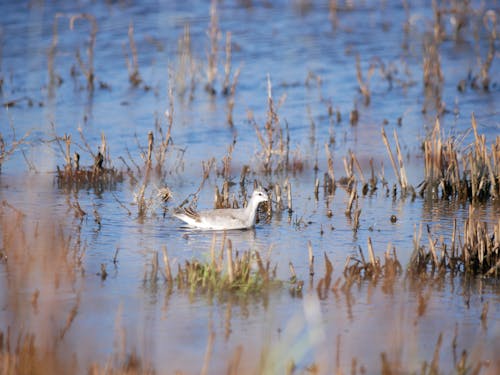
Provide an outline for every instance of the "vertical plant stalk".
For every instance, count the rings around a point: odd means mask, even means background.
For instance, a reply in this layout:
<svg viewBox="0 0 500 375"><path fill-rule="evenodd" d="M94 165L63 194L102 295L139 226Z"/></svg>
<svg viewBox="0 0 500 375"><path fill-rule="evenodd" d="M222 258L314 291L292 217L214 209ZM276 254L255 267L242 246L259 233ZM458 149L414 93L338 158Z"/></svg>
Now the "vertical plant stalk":
<svg viewBox="0 0 500 375"><path fill-rule="evenodd" d="M328 176L330 177L331 181L332 184L335 185L335 178L334 169L333 160L329 147L328 143L325 143L325 151L327 159L328 169Z"/></svg>
<svg viewBox="0 0 500 375"><path fill-rule="evenodd" d="M233 116L233 112L235 101L236 86L238 81L241 70L241 68L238 68L235 73L233 77L233 81L230 87L229 93L227 113L227 121L230 126L233 126L234 124Z"/></svg>
<svg viewBox="0 0 500 375"><path fill-rule="evenodd" d="M226 56L224 68L224 76L223 87L222 91L223 95L228 95L230 92L230 85L231 63L231 32L229 31L227 32L226 33L226 37L225 52Z"/></svg>
<svg viewBox="0 0 500 375"><path fill-rule="evenodd" d="M58 19L64 17L65 15L61 13L56 13L54 16L53 27L53 31L51 45L48 54L48 62L49 84L49 97L53 97L54 93L54 88L62 83L62 80L60 76L58 76L55 70L55 58L57 50L58 40Z"/></svg>
<svg viewBox="0 0 500 375"><path fill-rule="evenodd" d="M396 148L399 165L399 169L397 166L386 134L383 127L381 131L383 141L387 149L392 166L395 174L398 180L398 182L403 192L407 189L408 185L402 156L396 131L394 131L394 135L396 143Z"/></svg>
<svg viewBox="0 0 500 375"><path fill-rule="evenodd" d="M134 27L132 22L130 22L128 30L128 35L129 43L131 54L131 60L130 60L126 51L125 45L123 46L125 55L125 59L129 76L129 80L133 86L138 86L142 81L139 71L138 57L137 50L134 38Z"/></svg>
<svg viewBox="0 0 500 375"><path fill-rule="evenodd" d="M371 63L365 80L363 76L361 68L360 57L358 53L356 56L356 75L359 87L364 99L364 103L367 107L371 101L371 95L369 85L370 80L374 72L374 67Z"/></svg>
<svg viewBox="0 0 500 375"><path fill-rule="evenodd" d="M497 37L496 29L497 25L497 16L495 10L488 10L485 14L483 18L483 23L485 27L489 33L489 46L488 53L486 59L482 65L481 63L481 79L483 88L485 91L489 90L490 84L489 70L490 70L495 54L495 44Z"/></svg>
<svg viewBox="0 0 500 375"><path fill-rule="evenodd" d="M207 59L208 57L208 64L206 72L207 82L205 87L206 91L213 95L217 94L216 93L215 86L215 81L217 74L218 48L219 29L217 11L217 0L211 0L210 11L210 22L209 27L207 32L209 40L209 48Z"/></svg>
<svg viewBox="0 0 500 375"><path fill-rule="evenodd" d="M93 15L85 13L70 16L70 29L73 30L75 21L79 19L84 19L91 23L90 40L87 50L88 63L86 65L82 60L78 49L77 52L77 60L79 64L80 68L84 74L87 80L87 86L90 91L93 91L94 87L94 82L95 78L94 73L94 51L96 39L98 28L96 19Z"/></svg>

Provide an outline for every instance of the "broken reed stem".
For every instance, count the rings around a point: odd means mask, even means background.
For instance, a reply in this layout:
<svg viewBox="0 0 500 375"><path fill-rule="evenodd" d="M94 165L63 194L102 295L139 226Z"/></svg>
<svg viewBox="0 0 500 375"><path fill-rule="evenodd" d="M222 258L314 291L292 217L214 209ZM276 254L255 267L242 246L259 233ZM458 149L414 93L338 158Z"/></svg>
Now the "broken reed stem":
<svg viewBox="0 0 500 375"><path fill-rule="evenodd" d="M439 266L439 263L435 247L435 244L431 236L431 234L429 230L428 232L428 237L429 245L430 253L431 251L433 261L436 268Z"/></svg>
<svg viewBox="0 0 500 375"><path fill-rule="evenodd" d="M328 143L325 143L325 151L327 159L328 167L328 174L331 180L333 185L335 184L335 178L334 171L333 160L329 147Z"/></svg>
<svg viewBox="0 0 500 375"><path fill-rule="evenodd" d="M362 71L361 70L360 57L358 53L356 56L356 75L359 87L364 99L364 103L367 107L370 103L371 97L369 86L369 82L371 77L373 73L373 68L374 67L370 66L367 76L366 80L363 79Z"/></svg>
<svg viewBox="0 0 500 375"><path fill-rule="evenodd" d="M312 276L314 275L314 258L312 246L311 241L308 241L308 245L307 243L308 249L309 268L309 275Z"/></svg>
<svg viewBox="0 0 500 375"><path fill-rule="evenodd" d="M295 269L292 262L290 260L289 264L289 268L291 275L290 279L292 283L296 281L297 279L297 278L296 274Z"/></svg>
<svg viewBox="0 0 500 375"><path fill-rule="evenodd" d="M346 210L345 209L345 213L347 216L351 216L353 204L354 202L357 198L357 190L355 186L351 191L351 192Z"/></svg>
<svg viewBox="0 0 500 375"><path fill-rule="evenodd" d="M401 187L404 192L407 189L408 185L405 168L404 166L404 162L396 130L394 130L394 137L396 144L396 148L399 165L399 173L401 181Z"/></svg>
<svg viewBox="0 0 500 375"><path fill-rule="evenodd" d="M152 131L149 131L148 136L148 150L146 160L146 165L148 171L151 168L152 164L152 156L154 144L154 136Z"/></svg>
<svg viewBox="0 0 500 375"><path fill-rule="evenodd" d="M372 242L371 237L368 237L368 250L369 254L370 262L374 268L376 266L376 262L374 254Z"/></svg>
<svg viewBox="0 0 500 375"><path fill-rule="evenodd" d="M403 160L397 137L396 131L394 131L394 134L396 142L396 147L399 165L400 165L400 168L397 167L391 148L389 144L387 136L383 127L381 131L383 141L387 149L394 172L398 180L399 185L403 191L407 189L407 184L406 173L404 167Z"/></svg>
<svg viewBox="0 0 500 375"><path fill-rule="evenodd" d="M292 202L291 184L289 180L288 179L286 183L287 190L287 194L288 212L290 216L293 213Z"/></svg>
<svg viewBox="0 0 500 375"><path fill-rule="evenodd" d="M353 160L354 165L356 168L360 177L363 186L364 185L366 184L366 181L360 165L358 160L355 155L352 151L350 151L350 155L352 162Z"/></svg>

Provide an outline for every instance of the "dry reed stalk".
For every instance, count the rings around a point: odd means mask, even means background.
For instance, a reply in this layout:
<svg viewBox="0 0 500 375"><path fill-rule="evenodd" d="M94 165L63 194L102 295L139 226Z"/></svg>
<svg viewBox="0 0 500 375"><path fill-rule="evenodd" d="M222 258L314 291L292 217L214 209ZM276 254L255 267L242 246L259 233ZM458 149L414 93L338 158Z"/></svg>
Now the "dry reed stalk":
<svg viewBox="0 0 500 375"><path fill-rule="evenodd" d="M492 10L488 10L484 15L483 19L483 23L485 28L489 33L489 44L488 53L484 63L480 63L481 67L480 71L481 79L483 90L488 91L490 87L490 82L489 71L491 67L496 51L495 45L497 37L496 31L497 25L497 15L496 11Z"/></svg>
<svg viewBox="0 0 500 375"><path fill-rule="evenodd" d="M360 57L358 53L356 56L356 75L359 87L364 99L364 103L367 107L370 103L371 99L369 84L370 80L374 72L374 65L370 64L366 79L364 79L361 69Z"/></svg>
<svg viewBox="0 0 500 375"><path fill-rule="evenodd" d="M265 126L262 132L255 121L252 111L248 111L247 115L249 122L253 124L255 129L258 140L262 147L260 155L263 160L263 171L268 174L281 171L286 170L288 162L288 154L287 149L289 142L284 139L283 131L277 111L286 98L286 94L282 96L276 106L272 96L272 87L270 77L268 73L267 78L267 100L268 106Z"/></svg>
<svg viewBox="0 0 500 375"><path fill-rule="evenodd" d="M436 251L435 247L435 243L431 236L431 234L429 230L428 233L429 248L432 255L433 262L435 267L438 268L439 266L439 262Z"/></svg>
<svg viewBox="0 0 500 375"><path fill-rule="evenodd" d="M329 18L331 22L333 29L335 30L337 29L339 24L338 20L337 9L338 9L337 0L329 0Z"/></svg>
<svg viewBox="0 0 500 375"><path fill-rule="evenodd" d="M351 160L356 168L358 172L359 176L361 180L362 185L366 185L366 181L363 173L359 162L355 155L352 151L349 151L350 156Z"/></svg>
<svg viewBox="0 0 500 375"><path fill-rule="evenodd" d="M152 157L154 145L154 136L152 131L149 131L148 134L148 144L146 160L146 169L149 170L151 169L152 163Z"/></svg>
<svg viewBox="0 0 500 375"><path fill-rule="evenodd" d="M374 254L372 242L371 237L368 237L368 249L370 261L371 265L374 267L376 266L376 262Z"/></svg>
<svg viewBox="0 0 500 375"><path fill-rule="evenodd" d="M492 146L493 167L490 158L490 156L488 152L484 135L479 136L477 130L477 124L474 113L471 114L471 119L475 140L475 147L474 152L475 156L474 161L474 169L471 164L471 172L473 176L484 173L477 172L485 169L483 165L486 165L489 177L489 182L491 187L487 193L494 198L498 197L497 179L498 181L500 174L493 166L498 165L500 160L500 156L498 153L499 148L496 146L496 153L494 144ZM485 185L486 176L483 176L480 180L480 185ZM497 146L500 145L500 143L498 143L499 137L497 137ZM477 189L480 191L483 189Z"/></svg>
<svg viewBox="0 0 500 375"><path fill-rule="evenodd" d="M331 280L331 276L333 271L333 265L331 261L329 259L326 253L327 252L324 252L325 270L325 280ZM329 285L330 282L328 281L327 285Z"/></svg>
<svg viewBox="0 0 500 375"><path fill-rule="evenodd" d="M354 212L354 215L352 227L355 234L357 232L360 226L360 222L359 220L362 210L357 207L358 206L358 202L356 199L356 208Z"/></svg>
<svg viewBox="0 0 500 375"><path fill-rule="evenodd" d="M297 276L295 270L295 269L292 262L290 260L289 264L289 268L290 272L291 275L290 280L291 283L295 283L297 280Z"/></svg>
<svg viewBox="0 0 500 375"><path fill-rule="evenodd" d="M230 92L230 84L231 62L231 32L227 30L226 35L225 51L226 57L224 67L224 75L223 86L222 91L223 95L228 95Z"/></svg>
<svg viewBox="0 0 500 375"><path fill-rule="evenodd" d="M123 45L123 49L125 56L125 60L129 76L129 82L135 87L142 83L142 79L139 72L138 55L137 50L133 34L134 34L134 27L132 22L130 22L128 30L128 34L129 44L131 54L131 58L130 60L126 49L125 42Z"/></svg>
<svg viewBox="0 0 500 375"><path fill-rule="evenodd" d="M443 30L442 21L442 15L444 12L444 10L440 8L437 2L437 0L432 0L432 6L434 18L433 29L433 34L434 40L436 43L440 43L442 41L446 34L444 28Z"/></svg>
<svg viewBox="0 0 500 375"><path fill-rule="evenodd" d="M399 144L396 130L394 130L394 135L396 143L396 148L399 166L399 169L397 166L386 134L384 128L381 129L382 137L383 141L387 149L394 172L398 180L398 182L404 194L409 186L407 181L403 158Z"/></svg>
<svg viewBox="0 0 500 375"><path fill-rule="evenodd" d="M235 101L236 86L238 81L241 70L240 66L238 68L233 76L233 81L230 86L228 102L227 103L227 121L230 126L234 126L233 116L233 112Z"/></svg>
<svg viewBox="0 0 500 375"><path fill-rule="evenodd" d="M351 216L353 204L354 202L357 198L357 190L355 186L351 191L349 199L345 212L346 216Z"/></svg>
<svg viewBox="0 0 500 375"><path fill-rule="evenodd" d="M402 154L400 147L398 138L396 130L394 130L394 137L396 144L396 148L399 166L399 169L401 181L401 187L403 191L406 191L407 187L409 186L408 183L406 175L406 171L404 166L404 162Z"/></svg>
<svg viewBox="0 0 500 375"><path fill-rule="evenodd" d="M61 13L56 13L54 16L52 38L51 45L48 54L48 62L49 84L49 97L53 97L54 93L55 86L61 85L63 81L61 77L56 73L55 68L55 58L57 49L58 41L58 22L59 18L65 17L65 15Z"/></svg>
<svg viewBox="0 0 500 375"><path fill-rule="evenodd" d="M427 107L428 101L433 101L435 109L439 115L443 113L445 108L441 97L442 95L442 89L444 78L441 67L441 61L439 53L439 42L435 40L424 40L423 67L423 79L425 91L425 96L426 100L424 102L423 112L427 112Z"/></svg>
<svg viewBox="0 0 500 375"><path fill-rule="evenodd" d="M217 74L218 45L219 33L220 33L219 29L217 11L217 0L211 0L210 7L210 20L209 27L207 32L209 40L209 50L207 54L208 64L207 68L206 73L207 82L205 87L206 91L212 95L216 94L215 86L215 82Z"/></svg>
<svg viewBox="0 0 500 375"><path fill-rule="evenodd" d="M190 87L190 95L189 99L192 100L194 96L194 92L196 84L196 64L192 54L191 37L189 24L185 24L183 34L178 40L177 49L178 60L175 71L176 72L175 79L176 84L175 85L177 94L183 98ZM186 82L190 79L190 83Z"/></svg>
<svg viewBox="0 0 500 375"><path fill-rule="evenodd" d="M310 239L307 244L308 248L308 252L309 268L309 275L312 276L314 275L314 258L312 246Z"/></svg>
<svg viewBox="0 0 500 375"><path fill-rule="evenodd" d="M96 19L93 15L86 13L82 13L75 15L71 16L69 22L71 31L73 30L75 21L79 19L83 19L88 21L91 25L90 36L90 40L89 45L87 49L87 53L88 61L86 66L82 59L80 55L79 50L77 50L77 60L79 64L82 71L87 79L87 85L88 89L92 91L94 87L94 79L95 81L94 72L94 50L98 28Z"/></svg>
<svg viewBox="0 0 500 375"><path fill-rule="evenodd" d="M328 167L328 174L330 178L332 184L335 185L335 177L334 172L333 159L330 151L329 146L326 142L325 144L325 151L327 159Z"/></svg>
<svg viewBox="0 0 500 375"><path fill-rule="evenodd" d="M287 198L288 215L289 214L290 216L293 212L292 203L292 199L291 184L289 180L287 178L286 182Z"/></svg>

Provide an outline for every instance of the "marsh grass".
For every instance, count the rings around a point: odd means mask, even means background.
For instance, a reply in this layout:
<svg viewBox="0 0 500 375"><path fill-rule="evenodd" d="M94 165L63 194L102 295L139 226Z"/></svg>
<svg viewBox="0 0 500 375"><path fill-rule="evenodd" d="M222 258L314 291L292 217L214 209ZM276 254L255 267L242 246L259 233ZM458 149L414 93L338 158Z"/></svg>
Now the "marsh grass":
<svg viewBox="0 0 500 375"><path fill-rule="evenodd" d="M96 191L101 191L115 188L117 184L123 182L124 178L124 173L113 167L108 167L105 165L110 164L106 137L102 134L100 147L97 153L93 153L85 138L80 128L80 134L85 147L90 154L93 160L93 165L85 167L80 165L80 154L75 151L72 156L71 151L73 143L71 135L67 134L63 136L55 136L53 142L55 142L64 159L65 163L62 168L58 166L56 176L56 183L59 188L69 190L76 190L92 188Z"/></svg>
<svg viewBox="0 0 500 375"><path fill-rule="evenodd" d="M285 136L278 113L280 107L286 99L286 95L283 95L278 102L278 104L275 104L272 93L272 88L270 76L268 74L267 79L267 114L264 129L261 129L255 120L252 112L248 112L248 120L254 127L257 137L262 149L258 156L261 162L261 170L266 174L276 173L287 170L288 152L289 148L288 143L290 139Z"/></svg>
<svg viewBox="0 0 500 375"><path fill-rule="evenodd" d="M241 253L233 248L232 241L223 234L220 249L216 250L216 235L214 235L210 252L210 259L203 261L197 259L187 260L182 264L178 263L177 268L177 274L173 276L171 265L166 248L163 248L164 271L163 276L169 288L174 288L180 292L188 292L195 295L217 296L220 300L226 300L232 296L245 298L249 296L262 296L275 289L282 287L285 283L276 278L276 266L272 267L270 259L262 259L259 251L245 251Z"/></svg>
<svg viewBox="0 0 500 375"><path fill-rule="evenodd" d="M419 192L423 196L435 197L439 195L444 199L458 199L458 201L485 202L491 199L497 199L500 195L500 137L488 148L484 135L479 135L477 128L477 123L473 113L471 118L474 141L470 146L461 148L457 141L450 137L443 140L439 120L437 120L429 137L424 143L425 169L425 179Z"/></svg>
<svg viewBox="0 0 500 375"><path fill-rule="evenodd" d="M422 230L420 226L419 233L415 229L414 240L414 250L408 267L409 273L418 274L428 271L443 273L449 271L453 274L463 273L469 275L481 275L487 277L499 278L500 272L500 221L494 224L491 231L488 225L477 218L474 207L470 205L468 218L465 222L460 235L455 222L450 245L441 238L435 238L428 227L428 248L421 244Z"/></svg>

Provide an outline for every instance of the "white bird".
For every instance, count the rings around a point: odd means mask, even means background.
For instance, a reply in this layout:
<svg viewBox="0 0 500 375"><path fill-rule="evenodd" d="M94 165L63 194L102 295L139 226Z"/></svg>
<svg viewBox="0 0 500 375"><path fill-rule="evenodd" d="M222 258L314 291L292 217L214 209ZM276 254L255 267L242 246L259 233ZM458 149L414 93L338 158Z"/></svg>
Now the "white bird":
<svg viewBox="0 0 500 375"><path fill-rule="evenodd" d="M200 229L215 230L247 229L253 227L255 223L256 212L260 203L270 199L263 188L256 188L253 192L247 207L234 209L215 209L197 212L189 208L179 209L174 212L174 216L185 222L190 226Z"/></svg>

